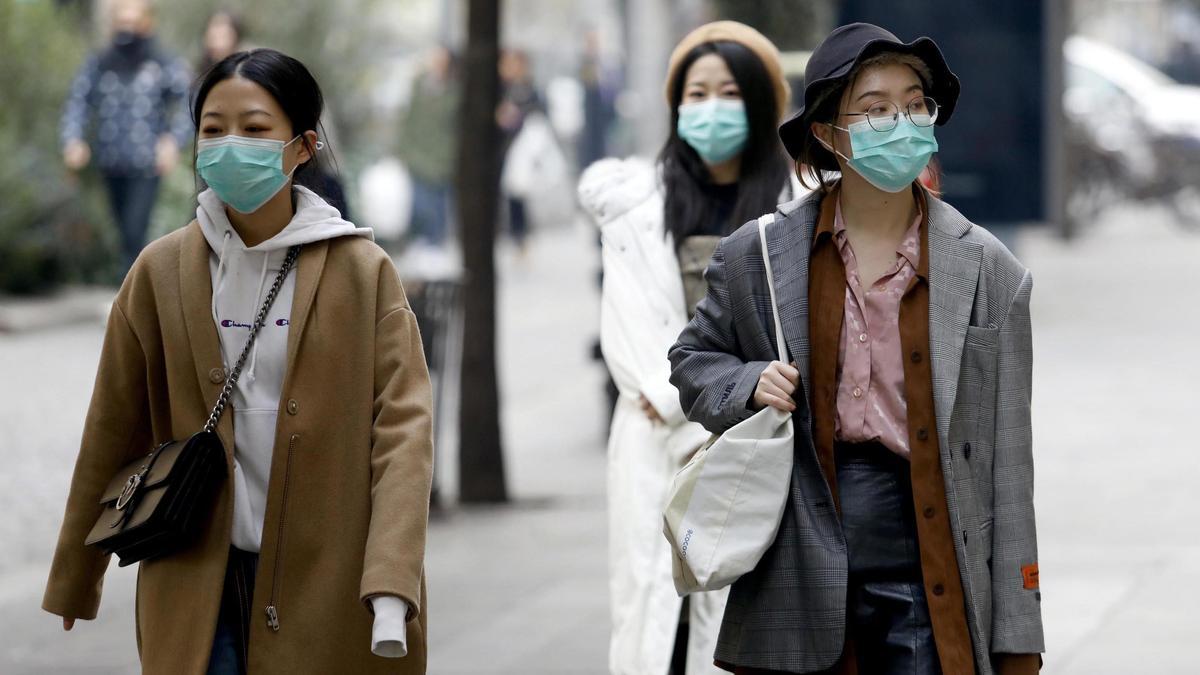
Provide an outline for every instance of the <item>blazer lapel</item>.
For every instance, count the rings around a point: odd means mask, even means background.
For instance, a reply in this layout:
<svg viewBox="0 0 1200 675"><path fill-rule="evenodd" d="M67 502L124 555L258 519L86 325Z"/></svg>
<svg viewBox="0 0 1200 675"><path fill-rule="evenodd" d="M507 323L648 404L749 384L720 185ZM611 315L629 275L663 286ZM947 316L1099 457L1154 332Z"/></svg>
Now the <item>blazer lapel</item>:
<svg viewBox="0 0 1200 675"><path fill-rule="evenodd" d="M810 339L808 328L808 309L809 257L813 233L820 204L819 195L814 194L800 201L782 205L767 232L767 242L776 289L781 321L791 360L797 363L807 400L811 400Z"/></svg>
<svg viewBox="0 0 1200 675"><path fill-rule="evenodd" d="M190 349L202 398L207 408L203 413L206 420L222 389L224 380L215 383L210 373L224 367L219 340L212 314L212 289L209 262L210 249L197 222L193 221L189 226L180 250L179 279L181 303ZM225 448L228 460L232 458L233 446L232 415L224 414L218 425L217 432Z"/></svg>
<svg viewBox="0 0 1200 675"><path fill-rule="evenodd" d="M948 447L948 434L956 397L964 343L973 305L982 257L983 246L960 239L972 226L965 218L939 200L929 198L929 282L930 294L929 329L934 401L939 438L943 447Z"/></svg>

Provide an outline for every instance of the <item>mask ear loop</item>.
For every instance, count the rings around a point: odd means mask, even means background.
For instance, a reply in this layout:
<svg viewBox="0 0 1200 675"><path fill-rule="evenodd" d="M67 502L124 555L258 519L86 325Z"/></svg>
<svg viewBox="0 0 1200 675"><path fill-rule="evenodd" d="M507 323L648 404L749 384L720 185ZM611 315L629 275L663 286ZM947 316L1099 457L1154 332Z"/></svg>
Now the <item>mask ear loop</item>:
<svg viewBox="0 0 1200 675"><path fill-rule="evenodd" d="M322 151L326 146L325 141L318 140L314 145L314 151ZM286 174L289 181L301 164L297 163L290 172ZM284 147L303 137L303 133L289 141Z"/></svg>
<svg viewBox="0 0 1200 675"><path fill-rule="evenodd" d="M834 148L827 145L824 142L819 136L815 136L816 140L823 148L847 161L849 163L851 159ZM851 133L848 129L836 126L835 124L827 123L829 127Z"/></svg>

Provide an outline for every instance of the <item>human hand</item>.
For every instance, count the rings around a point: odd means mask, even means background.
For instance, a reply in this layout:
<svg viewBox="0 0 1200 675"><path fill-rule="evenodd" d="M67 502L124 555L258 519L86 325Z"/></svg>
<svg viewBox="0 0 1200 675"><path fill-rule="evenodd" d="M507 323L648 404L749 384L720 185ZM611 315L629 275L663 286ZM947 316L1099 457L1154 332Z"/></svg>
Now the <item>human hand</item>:
<svg viewBox="0 0 1200 675"><path fill-rule="evenodd" d="M796 405L791 396L799 385L799 373L795 363L785 364L779 361L772 361L761 374L753 397L754 409L759 410L769 406L784 412L792 412L796 410Z"/></svg>
<svg viewBox="0 0 1200 675"><path fill-rule="evenodd" d="M163 135L158 140L156 147L156 170L159 175L165 175L171 172L178 161L179 151L174 139L168 135Z"/></svg>
<svg viewBox="0 0 1200 675"><path fill-rule="evenodd" d="M639 404L643 413L651 422L658 423L664 423L665 421L647 398L643 395L639 395Z"/></svg>
<svg viewBox="0 0 1200 675"><path fill-rule="evenodd" d="M68 142L63 151L63 162L67 169L73 172L78 171L87 165L90 160L90 148L86 142L77 139Z"/></svg>

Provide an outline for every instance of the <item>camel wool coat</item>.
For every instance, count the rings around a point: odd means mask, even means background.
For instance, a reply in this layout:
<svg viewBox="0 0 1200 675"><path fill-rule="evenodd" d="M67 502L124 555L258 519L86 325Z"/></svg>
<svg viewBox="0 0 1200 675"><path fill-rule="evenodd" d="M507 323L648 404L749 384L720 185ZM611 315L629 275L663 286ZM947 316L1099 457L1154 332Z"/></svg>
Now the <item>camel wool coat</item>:
<svg viewBox="0 0 1200 675"><path fill-rule="evenodd" d="M390 259L377 245L360 237L344 237L306 245L298 258L287 351L287 368L280 400L261 551L250 618L249 673L425 673L426 650L423 563L432 467L431 394L418 328ZM148 245L127 277L113 305L63 523L43 602L47 612L85 620L96 617L108 557L82 542L100 513L100 493L121 466L166 440L186 438L201 428L226 379L212 314L209 248L196 222ZM173 555L141 563L137 588L137 638L143 673L204 674L217 620L230 542L232 519L233 415L225 414L217 430L227 452L227 473L206 528L193 545ZM372 617L367 597L377 594L397 595L417 609L407 624L408 656L392 660L371 654ZM266 606L277 607L278 631L267 626Z"/></svg>

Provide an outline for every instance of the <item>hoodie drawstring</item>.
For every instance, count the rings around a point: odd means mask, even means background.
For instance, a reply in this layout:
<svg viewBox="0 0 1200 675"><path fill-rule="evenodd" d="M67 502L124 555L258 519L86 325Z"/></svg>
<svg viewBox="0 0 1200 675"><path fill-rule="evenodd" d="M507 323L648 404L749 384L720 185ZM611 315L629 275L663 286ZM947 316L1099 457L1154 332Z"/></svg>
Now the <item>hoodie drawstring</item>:
<svg viewBox="0 0 1200 675"><path fill-rule="evenodd" d="M226 257L227 247L231 237L231 233L227 230L224 234L223 241L219 255L219 262L213 285L211 305L211 311L214 324L220 326L217 310L217 299L218 295L222 289L223 277L223 273L226 268Z"/></svg>
<svg viewBox="0 0 1200 675"><path fill-rule="evenodd" d="M262 301L262 295L268 268L268 262L270 257L270 253L264 253L263 262L258 289L256 295L256 305ZM253 344L250 365L246 375L248 383L254 381L259 345L259 341L256 340Z"/></svg>

